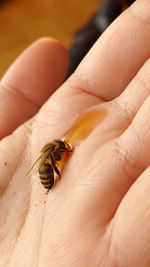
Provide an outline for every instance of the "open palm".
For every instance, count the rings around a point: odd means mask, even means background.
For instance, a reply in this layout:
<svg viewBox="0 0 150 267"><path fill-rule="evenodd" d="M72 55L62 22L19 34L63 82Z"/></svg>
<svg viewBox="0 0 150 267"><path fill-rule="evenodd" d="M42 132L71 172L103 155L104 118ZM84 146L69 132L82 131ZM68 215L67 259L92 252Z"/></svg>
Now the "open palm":
<svg viewBox="0 0 150 267"><path fill-rule="evenodd" d="M85 58L71 78L64 83L52 96L52 94L62 83L67 69L68 61L66 50L58 43L50 39L44 39L35 43L25 51L11 67L1 81L0 96L1 103L0 110L0 174L0 267L7 267L49 267L66 267L133 266L150 266L150 171L148 167L150 160L150 100L149 96L150 80L150 49L149 45L150 41L149 17L150 1L139 0L121 15L100 38ZM75 150L63 170L61 179L47 195L37 175L26 177L26 173L39 155L41 149L45 144L63 136L66 131L70 128L77 115L90 108L105 111L105 117L93 130L90 134Z"/></svg>

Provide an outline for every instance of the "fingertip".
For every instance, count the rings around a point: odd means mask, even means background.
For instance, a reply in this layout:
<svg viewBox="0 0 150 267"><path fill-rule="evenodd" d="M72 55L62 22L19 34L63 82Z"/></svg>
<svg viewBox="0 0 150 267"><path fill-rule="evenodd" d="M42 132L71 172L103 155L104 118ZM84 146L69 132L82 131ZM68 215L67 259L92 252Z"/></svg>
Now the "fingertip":
<svg viewBox="0 0 150 267"><path fill-rule="evenodd" d="M69 63L69 57L66 48L55 39L47 37L39 39L33 43L27 48L24 51L15 61L8 70L2 79L2 84L10 88L14 88L22 92L25 96L31 102L38 106L42 105L53 92L60 86L64 79L67 72L68 67Z"/></svg>
<svg viewBox="0 0 150 267"><path fill-rule="evenodd" d="M35 48L35 46L39 47L38 46L45 48L45 49L56 50L55 53L56 55L57 53L57 57L61 62L59 63L62 63L63 70L67 70L65 71L67 72L69 64L69 56L68 51L65 46L56 39L52 37L41 37L30 45L29 47L30 49L33 45Z"/></svg>
<svg viewBox="0 0 150 267"><path fill-rule="evenodd" d="M50 38L41 38L29 46L15 61L8 70L0 83L0 98L1 102L0 111L0 138L12 133L19 125L29 119L37 113L40 107L54 92L62 83L65 78L68 66L68 56L67 51L57 40Z"/></svg>

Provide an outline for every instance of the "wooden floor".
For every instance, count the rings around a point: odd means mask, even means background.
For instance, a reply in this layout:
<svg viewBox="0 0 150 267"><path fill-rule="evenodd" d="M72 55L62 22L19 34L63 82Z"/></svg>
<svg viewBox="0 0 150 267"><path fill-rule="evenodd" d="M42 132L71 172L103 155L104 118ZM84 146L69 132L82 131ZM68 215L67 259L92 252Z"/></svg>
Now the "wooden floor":
<svg viewBox="0 0 150 267"><path fill-rule="evenodd" d="M0 78L11 63L17 56L22 50L35 40L41 37L46 36L52 36L56 38L62 42L66 47L70 46L72 42L73 33L87 22L89 18L97 9L99 5L99 0L6 0L5 3L0 5Z"/></svg>

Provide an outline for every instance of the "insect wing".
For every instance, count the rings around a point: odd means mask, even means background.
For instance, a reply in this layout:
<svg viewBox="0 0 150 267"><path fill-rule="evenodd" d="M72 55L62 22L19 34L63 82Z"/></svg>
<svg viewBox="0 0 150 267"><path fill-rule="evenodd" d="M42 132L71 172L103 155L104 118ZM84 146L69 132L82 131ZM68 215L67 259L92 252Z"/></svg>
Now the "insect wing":
<svg viewBox="0 0 150 267"><path fill-rule="evenodd" d="M26 177L30 174L34 175L35 174L38 172L40 164L41 164L42 156L42 154L34 163L28 172L27 171Z"/></svg>
<svg viewBox="0 0 150 267"><path fill-rule="evenodd" d="M31 168L27 173L26 176L28 176L30 174L34 175L35 174L36 174L44 163L50 153L50 151L45 152L47 153L41 155L34 163Z"/></svg>

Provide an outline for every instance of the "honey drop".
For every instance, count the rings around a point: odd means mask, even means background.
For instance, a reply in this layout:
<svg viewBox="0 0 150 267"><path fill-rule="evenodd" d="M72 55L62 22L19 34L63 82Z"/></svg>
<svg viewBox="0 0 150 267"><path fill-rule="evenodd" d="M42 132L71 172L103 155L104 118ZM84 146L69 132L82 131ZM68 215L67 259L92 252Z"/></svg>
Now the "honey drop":
<svg viewBox="0 0 150 267"><path fill-rule="evenodd" d="M67 140L74 146L75 143L79 143L83 140L88 137L88 136L92 131L106 116L106 110L98 109L96 110L91 110L81 113L77 118L70 129L67 131L63 137L63 139Z"/></svg>

